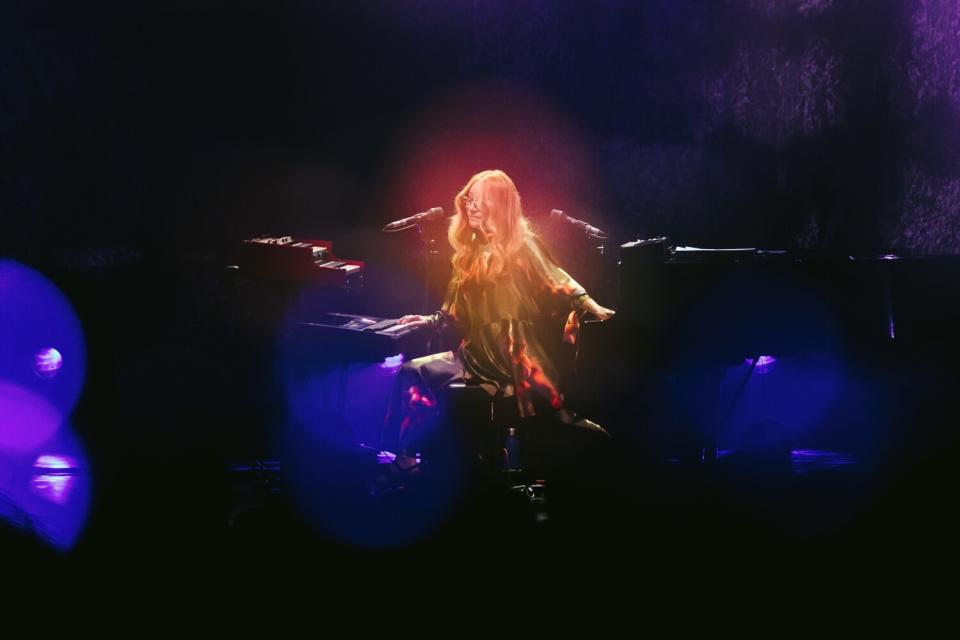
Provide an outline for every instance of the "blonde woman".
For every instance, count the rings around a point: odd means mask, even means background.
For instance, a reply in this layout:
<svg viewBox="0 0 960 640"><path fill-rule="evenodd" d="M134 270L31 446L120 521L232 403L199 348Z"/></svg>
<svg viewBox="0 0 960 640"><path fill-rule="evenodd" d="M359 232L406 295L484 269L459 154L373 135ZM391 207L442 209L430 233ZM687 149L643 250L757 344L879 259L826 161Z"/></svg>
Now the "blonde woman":
<svg viewBox="0 0 960 640"><path fill-rule="evenodd" d="M601 321L611 318L615 312L596 303L572 277L558 266L541 240L532 232L522 211L520 194L511 178L501 170L487 170L473 176L455 198L455 214L451 219L447 237L454 250L452 275L441 311L429 316L407 315L399 323L439 327L458 325L465 337L456 350L414 359L402 366L386 417L385 434L388 439L399 439L399 453L409 456L436 402L434 391L454 383L482 386L489 394L516 398L519 415L526 418L544 410L554 412L560 421L600 432L600 426L576 416L565 408L556 368L543 346L542 333L558 306L567 310L563 335L557 333L556 340L575 341L580 313L591 313Z"/></svg>

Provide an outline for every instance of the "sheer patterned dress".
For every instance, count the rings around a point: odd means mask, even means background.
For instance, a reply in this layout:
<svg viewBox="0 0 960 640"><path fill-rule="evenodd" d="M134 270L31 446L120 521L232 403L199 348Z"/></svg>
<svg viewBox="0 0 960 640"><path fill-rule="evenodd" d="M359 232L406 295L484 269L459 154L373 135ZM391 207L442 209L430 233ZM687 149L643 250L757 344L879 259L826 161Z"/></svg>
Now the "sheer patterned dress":
<svg viewBox="0 0 960 640"><path fill-rule="evenodd" d="M485 281L451 279L442 307L432 318L438 328L456 326L464 337L455 350L418 358L404 364L399 373L390 399L384 426L384 447L409 450L407 445L433 416L437 404L436 391L453 384L479 385L491 395L515 398L520 417L534 416L540 407L555 411L562 422L573 422L575 416L565 409L554 354L562 343L576 344L583 302L589 297L584 288L559 266L538 237L531 234L495 280ZM477 242L472 247L475 260L486 260L490 254L490 245Z"/></svg>

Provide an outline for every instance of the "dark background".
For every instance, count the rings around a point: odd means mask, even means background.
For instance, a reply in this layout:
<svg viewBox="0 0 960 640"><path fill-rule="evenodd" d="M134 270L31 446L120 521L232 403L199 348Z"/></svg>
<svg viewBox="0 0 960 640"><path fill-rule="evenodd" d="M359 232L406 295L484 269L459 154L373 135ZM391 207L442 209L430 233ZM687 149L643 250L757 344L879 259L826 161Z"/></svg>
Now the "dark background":
<svg viewBox="0 0 960 640"><path fill-rule="evenodd" d="M545 214L554 207L610 230L609 243L667 234L681 244L825 250L839 254L952 254L960 243L957 206L960 201L960 9L955 3L912 0L680 0L635 2L286 2L53 3L5 2L0 5L0 249L50 275L76 303L89 343L91 371L80 412L123 433L201 434L269 423L276 400L270 387L273 341L298 293L285 287L238 282L231 270L241 240L266 233L331 239L339 256L367 260L366 289L349 300L327 300L326 306L384 316L434 309L446 273L442 254L426 299L416 233L380 234L385 222L439 205L452 210L452 196L474 172L496 166L513 175L523 195L526 210L569 268L603 302L615 305L616 278L587 242L550 224ZM441 238L444 225L435 223L426 233Z"/></svg>
<svg viewBox="0 0 960 640"><path fill-rule="evenodd" d="M683 0L631 2L286 2L49 3L4 1L0 10L0 136L2 243L4 250L28 259L76 249L128 248L138 251L215 255L254 233L277 232L330 237L357 257L370 257L369 239L384 222L440 204L449 208L452 194L477 170L497 166L514 175L534 219L555 207L615 230L620 238L667 234L687 244L797 247L860 252L952 253L958 249L960 62L956 3L907 0Z"/></svg>
<svg viewBox="0 0 960 640"><path fill-rule="evenodd" d="M71 422L88 450L97 488L87 538L91 556L138 548L131 530L153 531L151 542L219 529L230 498L221 471L227 461L275 455L272 440L283 425L283 398L275 367L275 343L298 291L283 285L245 281L232 269L241 240L265 233L330 239L340 256L367 260L366 288L357 296L324 299L321 304L383 316L435 309L438 282L424 301L416 233L380 234L384 223L440 204L450 212L454 195L474 172L497 167L514 176L527 211L573 273L604 303L614 304L615 276L586 241L549 224L546 213L556 207L610 231L609 245L666 234L681 244L821 250L839 255L955 254L960 246L960 5L950 0L595 0L588 2L424 0L406 2L176 1L146 3L6 1L0 2L0 252L44 272L68 294L82 322L89 354L86 385ZM936 344L913 364L864 373L860 395L845 393L841 411L862 412L862 429L830 434L879 449L873 409L906 387L908 409L889 418L926 453L956 439L940 408L955 409L956 375ZM919 477L882 495L897 520L915 506L913 491L935 484L949 489L953 460L945 453ZM942 271L932 268L916 298L946 298ZM638 415L634 378L621 377L624 395ZM595 384L605 385L617 372L599 371ZM626 419L609 427L626 433L635 426ZM439 238L442 224L426 230Z"/></svg>

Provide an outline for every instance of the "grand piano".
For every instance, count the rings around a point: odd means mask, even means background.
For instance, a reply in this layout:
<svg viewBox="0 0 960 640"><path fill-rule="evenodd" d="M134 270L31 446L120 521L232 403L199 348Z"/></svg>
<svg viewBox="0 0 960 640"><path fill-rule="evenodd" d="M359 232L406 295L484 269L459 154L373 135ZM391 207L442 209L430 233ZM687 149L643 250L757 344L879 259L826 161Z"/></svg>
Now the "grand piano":
<svg viewBox="0 0 960 640"><path fill-rule="evenodd" d="M903 422L940 397L956 396L953 360L960 352L960 256L855 255L746 248L715 249L680 246L666 237L623 243L619 257L620 297L617 316L611 322L584 326L580 363L580 405L613 423L629 423L622 431L643 429L642 423L658 419L661 429L685 431L705 450L715 443L715 436L732 413L756 366L771 359L829 357L872 383L882 378L885 384L864 391L864 397L879 405L895 394ZM720 380L735 367L744 380L720 394ZM696 389L678 403L676 387Z"/></svg>
<svg viewBox="0 0 960 640"><path fill-rule="evenodd" d="M840 350L865 357L894 343L916 349L955 349L960 342L957 329L960 316L960 256L904 256L892 254L859 256L751 248L709 249L678 246L665 237L624 243L620 255L620 326L628 325L636 340L653 343L662 366L693 360L735 361L762 354L800 354L816 350Z"/></svg>

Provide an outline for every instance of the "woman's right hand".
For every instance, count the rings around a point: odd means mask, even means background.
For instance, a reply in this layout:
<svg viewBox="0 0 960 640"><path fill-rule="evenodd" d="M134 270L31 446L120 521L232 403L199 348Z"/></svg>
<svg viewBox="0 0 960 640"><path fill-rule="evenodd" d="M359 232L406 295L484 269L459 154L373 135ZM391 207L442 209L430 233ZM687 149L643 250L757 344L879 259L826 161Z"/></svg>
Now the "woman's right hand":
<svg viewBox="0 0 960 640"><path fill-rule="evenodd" d="M403 325L409 325L413 327L433 325L433 316L413 315L405 315L399 319L397 323Z"/></svg>

